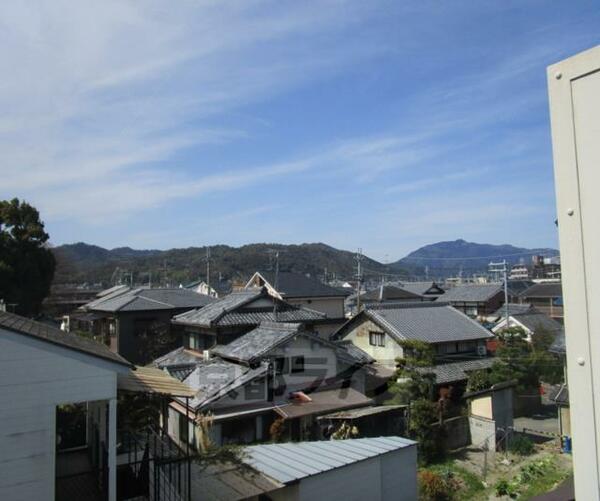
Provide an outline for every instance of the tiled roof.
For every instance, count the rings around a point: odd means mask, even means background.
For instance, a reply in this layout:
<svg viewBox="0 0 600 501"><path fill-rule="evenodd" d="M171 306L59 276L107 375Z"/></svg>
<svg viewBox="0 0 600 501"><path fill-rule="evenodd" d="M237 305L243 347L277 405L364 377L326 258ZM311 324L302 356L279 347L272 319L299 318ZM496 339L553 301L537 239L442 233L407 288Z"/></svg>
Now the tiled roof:
<svg viewBox="0 0 600 501"><path fill-rule="evenodd" d="M294 306L270 296L264 288L257 288L234 292L201 309L188 311L174 317L173 322L177 324L209 328L217 326L249 326L257 325L264 321L291 322L307 323L322 320L326 318L325 314L309 309ZM252 303L260 298L269 299L269 306L252 307ZM276 319L273 311L273 301L277 301L277 314Z"/></svg>
<svg viewBox="0 0 600 501"><path fill-rule="evenodd" d="M458 285L446 291L440 298L443 302L486 302L497 294L502 291L502 286L499 284L484 284L480 285Z"/></svg>
<svg viewBox="0 0 600 501"><path fill-rule="evenodd" d="M42 323L14 314L6 312L0 312L0 328L31 337L96 357L127 366L131 366L131 364L119 355L110 351L108 347L96 341L71 333L67 333L49 325Z"/></svg>
<svg viewBox="0 0 600 501"><path fill-rule="evenodd" d="M183 381L186 385L197 392L195 396L189 404L196 409L217 399L226 394L235 390L249 381L257 377L262 376L267 373L268 368L266 364L261 365L256 368L252 368L224 360L216 359L197 364L195 368Z"/></svg>
<svg viewBox="0 0 600 501"><path fill-rule="evenodd" d="M430 343L436 343L484 339L494 337L490 332L478 323L446 303L436 302L402 303L392 303L369 306L362 312L383 328L387 333L398 341L407 340L418 340ZM338 333L344 333L342 327Z"/></svg>
<svg viewBox="0 0 600 501"><path fill-rule="evenodd" d="M533 309L532 305L527 303L523 304L513 303L508 304L509 311L509 315L515 315L525 313ZM505 316L506 312L506 306L502 305L499 309L489 316L494 317L500 318Z"/></svg>
<svg viewBox="0 0 600 501"><path fill-rule="evenodd" d="M542 283L537 283L528 288L519 295L524 298L547 298L562 297L562 284L559 282L546 282Z"/></svg>
<svg viewBox="0 0 600 501"><path fill-rule="evenodd" d="M407 447L416 446L416 442L400 437L390 436L386 437L337 440L275 444L263 444L246 447L243 461L247 463L255 469L273 479L286 484L296 482L304 478L322 473Z"/></svg>
<svg viewBox="0 0 600 501"><path fill-rule="evenodd" d="M383 287L379 287L360 295L361 302L385 301L404 300L420 300L421 296L420 295L401 288L390 285L384 285Z"/></svg>
<svg viewBox="0 0 600 501"><path fill-rule="evenodd" d="M489 357L483 358L437 365L428 367L420 367L415 369L422 374L435 374L437 384L444 384L468 380L468 373L472 371L491 368L496 359Z"/></svg>
<svg viewBox="0 0 600 501"><path fill-rule="evenodd" d="M216 300L206 295L199 294L187 289L179 288L152 289L144 288L139 288L119 294L115 296L111 295L93 301L83 306L86 310L110 312L131 311L143 311L166 310L188 308L199 308L208 305Z"/></svg>
<svg viewBox="0 0 600 501"><path fill-rule="evenodd" d="M277 290L284 298L315 297L347 297L351 292L341 288L337 288L324 284L317 280L297 273L283 271L278 273L277 282ZM262 277L275 289L275 273L270 272L259 272Z"/></svg>
<svg viewBox="0 0 600 501"><path fill-rule="evenodd" d="M529 331L535 332L540 329L548 331L552 333L556 333L562 330L562 325L558 322L542 312L538 312L534 311L515 315L511 315L515 320L525 326Z"/></svg>
<svg viewBox="0 0 600 501"><path fill-rule="evenodd" d="M286 419L292 419L304 416L315 415L332 412L339 410L361 407L373 404L373 400L353 388L339 388L317 391L306 394L311 401L304 402L290 403L276 407L275 410L280 416Z"/></svg>
<svg viewBox="0 0 600 501"><path fill-rule="evenodd" d="M264 322L254 329L226 345L214 347L212 351L215 354L224 358L244 362L249 362L264 355L280 344L292 338L300 332L300 324L279 323L271 322Z"/></svg>
<svg viewBox="0 0 600 501"><path fill-rule="evenodd" d="M364 364L372 363L376 360L368 354L349 340L341 340L334 343L340 348L347 352L349 356L356 360L357 363Z"/></svg>
<svg viewBox="0 0 600 501"><path fill-rule="evenodd" d="M518 295L525 290L530 287L535 283L530 280L509 280L508 283L509 294L514 295L512 296Z"/></svg>
<svg viewBox="0 0 600 501"><path fill-rule="evenodd" d="M444 290L436 283L432 281L426 281L422 282L405 282L401 284L401 288L405 290L422 296L425 295L440 295L444 293Z"/></svg>

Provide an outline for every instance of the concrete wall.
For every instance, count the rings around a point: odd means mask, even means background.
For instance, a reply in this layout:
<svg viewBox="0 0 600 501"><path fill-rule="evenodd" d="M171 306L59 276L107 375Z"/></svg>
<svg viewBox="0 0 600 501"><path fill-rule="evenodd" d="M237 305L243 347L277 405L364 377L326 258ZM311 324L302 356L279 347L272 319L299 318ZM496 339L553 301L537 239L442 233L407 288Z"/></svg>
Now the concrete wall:
<svg viewBox="0 0 600 501"><path fill-rule="evenodd" d="M56 405L61 404L110 399L116 397L116 366L96 358L8 331L0 329L0 437L0 500L36 500L54 499L55 479Z"/></svg>
<svg viewBox="0 0 600 501"><path fill-rule="evenodd" d="M471 437L471 441L474 446L480 447L484 447L484 441L488 438L488 450L495 452L496 448L496 442L495 437L496 429L496 425L494 421L482 417L470 416L469 419L469 424Z"/></svg>
<svg viewBox="0 0 600 501"><path fill-rule="evenodd" d="M353 327L344 338L351 341L357 346L374 358L380 363L391 368L395 368L395 359L403 357L403 350L396 341L389 336L377 325L369 319L365 319ZM369 341L369 332L373 332L384 333L385 337L385 347L376 346L372 346Z"/></svg>

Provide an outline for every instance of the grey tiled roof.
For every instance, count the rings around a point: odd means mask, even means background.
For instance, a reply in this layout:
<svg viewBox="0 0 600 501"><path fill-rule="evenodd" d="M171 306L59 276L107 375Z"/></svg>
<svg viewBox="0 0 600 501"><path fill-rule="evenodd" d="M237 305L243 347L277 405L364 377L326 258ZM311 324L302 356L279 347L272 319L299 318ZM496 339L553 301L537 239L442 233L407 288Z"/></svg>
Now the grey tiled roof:
<svg viewBox="0 0 600 501"><path fill-rule="evenodd" d="M540 329L548 331L552 333L556 333L562 330L562 325L558 322L542 312L531 312L515 315L511 315L516 321L524 325L528 329L533 332L535 332Z"/></svg>
<svg viewBox="0 0 600 501"><path fill-rule="evenodd" d="M440 295L444 293L443 289L439 285L432 281L426 281L424 282L405 282L401 284L401 288L410 292L420 295Z"/></svg>
<svg viewBox="0 0 600 501"><path fill-rule="evenodd" d="M264 321L275 321L272 303L276 300L278 309L276 321L281 322L313 322L325 319L327 315L308 309L294 306L270 296L264 288L258 288L234 292L201 309L189 311L173 317L173 323L208 328L216 326L257 325ZM269 300L270 304L259 308L252 308L250 303L262 297Z"/></svg>
<svg viewBox="0 0 600 501"><path fill-rule="evenodd" d="M363 294L360 295L361 302L385 301L404 300L420 300L421 296L420 295L401 288L390 285L384 285L386 286L376 288Z"/></svg>
<svg viewBox="0 0 600 501"><path fill-rule="evenodd" d="M291 272L281 271L278 275L277 284L277 291L284 297L290 298L307 297L347 297L351 292L340 288L336 288L322 283L316 279L307 277L301 274ZM275 289L275 274L269 271L265 272L260 271L260 275Z"/></svg>
<svg viewBox="0 0 600 501"><path fill-rule="evenodd" d="M537 283L528 288L521 293L521 297L526 298L547 298L562 297L562 286L560 282L545 282L543 283Z"/></svg>
<svg viewBox="0 0 600 501"><path fill-rule="evenodd" d="M491 368L496 359L490 357L437 365L428 367L422 367L415 369L422 374L435 374L437 384L444 384L465 381L468 379L468 373L472 371Z"/></svg>
<svg viewBox="0 0 600 501"><path fill-rule="evenodd" d="M535 283L530 280L509 280L508 283L509 294L514 296L518 295L525 290L530 287Z"/></svg>
<svg viewBox="0 0 600 501"><path fill-rule="evenodd" d="M347 352L349 356L356 360L357 363L364 364L372 363L376 360L368 354L349 340L342 340L334 343L340 348Z"/></svg>
<svg viewBox="0 0 600 501"><path fill-rule="evenodd" d="M212 351L215 354L224 358L244 362L249 362L264 355L280 344L292 338L300 332L301 324L264 322L251 331L229 343L230 344L215 347Z"/></svg>
<svg viewBox="0 0 600 501"><path fill-rule="evenodd" d="M494 337L491 333L478 323L446 303L435 302L430 302L385 304L369 306L363 310L364 314L381 326L387 332L398 341L405 340L418 340L431 343L436 343L484 339Z"/></svg>
<svg viewBox="0 0 600 501"><path fill-rule="evenodd" d="M527 303L523 304L513 303L508 303L509 311L509 315L513 315L525 313L533 309L532 305ZM499 318L504 317L506 313L506 308L504 304L489 317L495 317Z"/></svg>
<svg viewBox="0 0 600 501"><path fill-rule="evenodd" d="M268 368L266 364L261 365L256 368L252 368L231 362L219 359L213 359L209 361L198 363L194 369L182 382L192 389L198 392L189 404L196 409L213 401L228 393L233 391L253 379L266 374Z"/></svg>
<svg viewBox="0 0 600 501"><path fill-rule="evenodd" d="M49 325L42 323L14 314L6 312L0 312L0 328L35 338L50 343L100 358L126 366L131 366L131 364L119 355L110 351L108 347L96 341L71 333L67 333Z"/></svg>
<svg viewBox="0 0 600 501"><path fill-rule="evenodd" d="M110 295L91 302L82 307L87 310L109 312L132 311L143 311L166 310L188 308L199 308L209 304L216 300L212 298L183 288L172 288L158 289L138 288L114 296Z"/></svg>
<svg viewBox="0 0 600 501"><path fill-rule="evenodd" d="M458 285L446 291L440 298L443 302L485 302L503 290L501 284L484 284L480 285Z"/></svg>

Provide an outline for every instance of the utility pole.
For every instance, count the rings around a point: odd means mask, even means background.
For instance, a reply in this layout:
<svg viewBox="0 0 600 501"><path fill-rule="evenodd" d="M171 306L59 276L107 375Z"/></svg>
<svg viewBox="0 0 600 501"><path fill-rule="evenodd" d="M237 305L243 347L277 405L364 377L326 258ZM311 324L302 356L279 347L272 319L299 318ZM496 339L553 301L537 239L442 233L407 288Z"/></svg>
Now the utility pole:
<svg viewBox="0 0 600 501"><path fill-rule="evenodd" d="M278 293L278 289L279 285L278 283L279 277L279 252L277 249L274 254L275 260L275 267L274 282L273 286ZM273 313L274 317L274 321L277 322L277 308L278 304L277 299L276 297L273 298L274 304Z"/></svg>
<svg viewBox="0 0 600 501"><path fill-rule="evenodd" d="M510 327L509 320L509 313L508 290L508 276L507 278L508 270L508 266L506 260L502 260L504 261L496 263L490 262L489 268L492 273L496 273L496 277L501 272L503 276L504 287L505 305L506 329Z"/></svg>
<svg viewBox="0 0 600 501"><path fill-rule="evenodd" d="M362 275L361 262L363 258L362 254L362 250L363 249L359 248L356 253L355 258L357 265L356 279L357 281L357 312L359 312L361 304L360 303L361 283L362 279Z"/></svg>
<svg viewBox="0 0 600 501"><path fill-rule="evenodd" d="M206 277L207 289L207 293L210 297L210 268L211 254L210 247L207 246L206 251Z"/></svg>

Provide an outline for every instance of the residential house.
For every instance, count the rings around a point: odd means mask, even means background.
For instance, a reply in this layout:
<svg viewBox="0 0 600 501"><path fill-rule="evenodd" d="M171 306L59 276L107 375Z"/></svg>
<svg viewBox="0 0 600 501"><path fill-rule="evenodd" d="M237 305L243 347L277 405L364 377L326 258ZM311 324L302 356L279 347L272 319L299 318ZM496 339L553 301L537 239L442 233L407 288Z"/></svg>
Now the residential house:
<svg viewBox="0 0 600 501"><path fill-rule="evenodd" d="M422 374L430 374L434 376L436 386L445 387L460 385L466 385L470 374L475 371L490 369L495 361L494 357L486 357L469 360L464 360L456 362L443 363L432 366L422 367L416 368L416 371Z"/></svg>
<svg viewBox="0 0 600 501"><path fill-rule="evenodd" d="M308 308L326 314L327 321L319 326L319 334L327 337L346 321L344 300L353 292L345 288L334 288L319 281L301 274L281 270L277 275L273 272L256 272L247 283L245 289L260 287L266 287L269 293L293 305Z"/></svg>
<svg viewBox="0 0 600 501"><path fill-rule="evenodd" d="M535 283L531 280L526 279L516 280L509 278L508 283L508 298L510 303L519 303L520 299L520 294L525 290L533 285Z"/></svg>
<svg viewBox="0 0 600 501"><path fill-rule="evenodd" d="M221 278L216 281L211 281L210 285L205 280L198 280L188 284L183 287L194 292L210 296L214 298L220 298L225 296L232 291L232 282Z"/></svg>
<svg viewBox="0 0 600 501"><path fill-rule="evenodd" d="M400 284L400 287L405 290L419 295L425 300L435 300L444 294L445 290L437 283L433 281L422 281L418 282L404 282Z"/></svg>
<svg viewBox="0 0 600 501"><path fill-rule="evenodd" d="M483 318L495 311L504 303L504 292L501 284L491 284L473 285L459 285L447 290L440 300L450 304L457 309L469 316L475 318Z"/></svg>
<svg viewBox="0 0 600 501"><path fill-rule="evenodd" d="M360 295L360 304L365 305L374 303L397 302L418 302L423 300L423 296L392 285L383 285L378 287Z"/></svg>
<svg viewBox="0 0 600 501"><path fill-rule="evenodd" d="M190 460L155 428L145 428L142 438L117 428L117 396L125 392L188 398L194 394L187 387L163 371L134 366L102 344L4 311L0 316L0 398L6 403L0 417L0 499L56 499L63 501L86 499L106 499L110 501L150 495L150 477L157 492L171 492L174 499L187 493L189 489L186 464ZM163 462L167 458L169 473L177 475L177 483L166 478Z"/></svg>
<svg viewBox="0 0 600 501"><path fill-rule="evenodd" d="M153 362L156 367L166 370L196 392L196 396L187 407L181 398L172 402L169 417L169 433L178 442L196 445L201 438L203 421L209 413L212 421L211 436L215 443L245 443L266 440L270 437L272 424L278 418L285 423L285 435L297 440L314 436L316 429L316 416L337 410L365 406L373 402L363 394L364 380L359 370L369 358L364 354L357 354L360 350L326 340L304 329L301 324L263 322L253 330L224 346L218 346L211 350L212 359L192 350L181 348Z"/></svg>
<svg viewBox="0 0 600 501"><path fill-rule="evenodd" d="M269 293L266 287L262 287L233 292L203 308L190 310L174 317L171 323L181 332L184 347L198 351L209 349L218 344L225 345L255 328L263 321L291 322L303 324L307 330L317 331L323 323L329 325L325 314L303 307L295 306Z"/></svg>
<svg viewBox="0 0 600 501"><path fill-rule="evenodd" d="M385 437L277 444L264 444L245 447L244 461L255 470L282 485L279 489L268 492L268 497L274 501L312 501L316 499L334 499L357 500L367 499L375 501L384 500L412 501L418 499L417 486L417 442L396 436Z"/></svg>
<svg viewBox="0 0 600 501"><path fill-rule="evenodd" d="M171 319L178 314L188 310L201 308L215 301L213 298L184 289L176 288L137 288L116 291L84 305L81 311L96 315L92 325L92 333L101 336L113 351L136 363L147 363L155 357L148 350L148 345L160 335L168 340L172 338L171 331ZM173 340L171 344L178 345L178 340ZM168 345L166 351L174 346Z"/></svg>
<svg viewBox="0 0 600 501"><path fill-rule="evenodd" d="M492 332L498 333L509 327L518 327L524 330L529 342L537 332L546 332L554 337L563 330L563 326L558 322L547 315L531 307L526 310L521 312L517 309L512 312L509 305L509 317L507 322L506 317L501 317L492 329Z"/></svg>
<svg viewBox="0 0 600 501"><path fill-rule="evenodd" d="M519 297L520 302L532 304L538 310L548 315L552 318L562 323L563 321L563 309L562 286L560 281L545 282L536 283L522 292Z"/></svg>
<svg viewBox="0 0 600 501"><path fill-rule="evenodd" d="M447 303L426 301L418 303L393 303L373 305L368 306L345 324L331 338L349 340L380 364L389 367L395 367L395 359L405 357L401 343L406 340L414 340L426 342L433 345L440 360L444 360L486 356L486 341L494 336L489 331L473 320Z"/></svg>
<svg viewBox="0 0 600 501"><path fill-rule="evenodd" d="M94 452L89 458L91 466L107 474L107 490L110 500L116 500L116 419L117 375L129 373L131 364L101 344L10 313L0 312L0 372L1 376L0 399L4 403L0 418L0 499L12 500L21 499L49 500L62 491L61 476L64 456L60 448L66 441L59 413L61 406L86 403L90 412L88 422L82 425L97 442Z"/></svg>

